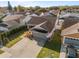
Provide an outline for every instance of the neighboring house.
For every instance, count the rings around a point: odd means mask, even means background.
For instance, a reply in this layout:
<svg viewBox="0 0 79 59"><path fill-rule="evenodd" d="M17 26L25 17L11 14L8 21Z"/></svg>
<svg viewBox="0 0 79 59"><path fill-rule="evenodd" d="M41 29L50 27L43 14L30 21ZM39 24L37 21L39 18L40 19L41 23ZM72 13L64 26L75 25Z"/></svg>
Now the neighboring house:
<svg viewBox="0 0 79 59"><path fill-rule="evenodd" d="M4 14L7 13L7 7L0 7L0 14Z"/></svg>
<svg viewBox="0 0 79 59"><path fill-rule="evenodd" d="M4 18L3 17L3 22L1 23L0 24L1 27L4 27L9 30L7 31L11 31L10 30L17 28L23 25L24 25L23 20L23 15L9 15L7 16ZM4 26L4 25L5 25L6 26Z"/></svg>
<svg viewBox="0 0 79 59"><path fill-rule="evenodd" d="M0 33L3 32L9 31L7 30L9 29L5 27L8 25L1 23L0 24Z"/></svg>
<svg viewBox="0 0 79 59"><path fill-rule="evenodd" d="M66 35L71 34L78 33L79 27L79 22L75 24L74 24L69 27L68 27L63 30L62 31L61 35Z"/></svg>
<svg viewBox="0 0 79 59"><path fill-rule="evenodd" d="M75 24L79 22L79 18L77 17L72 17L68 16L70 17L61 18L64 20L62 27L62 30L66 28Z"/></svg>
<svg viewBox="0 0 79 59"><path fill-rule="evenodd" d="M9 31L8 30L8 29L4 27L0 26L0 33L3 32Z"/></svg>
<svg viewBox="0 0 79 59"><path fill-rule="evenodd" d="M79 17L79 13L71 13L61 12L60 17L61 18L72 17Z"/></svg>
<svg viewBox="0 0 79 59"><path fill-rule="evenodd" d="M19 14L21 15L16 14L14 15L7 15L4 19L3 17L3 21L15 20L19 20L22 19L23 15Z"/></svg>
<svg viewBox="0 0 79 59"><path fill-rule="evenodd" d="M64 10L66 13L68 12L72 13L76 12L75 13L79 12L79 8L68 8Z"/></svg>
<svg viewBox="0 0 79 59"><path fill-rule="evenodd" d="M79 54L79 18L66 18L65 20L64 18L63 28L61 34L61 35L63 39L62 38L63 43L65 46L69 45L73 45L77 50L78 52L77 53Z"/></svg>
<svg viewBox="0 0 79 59"><path fill-rule="evenodd" d="M43 12L39 15L42 16L51 16L51 13L47 12Z"/></svg>
<svg viewBox="0 0 79 59"><path fill-rule="evenodd" d="M38 16L38 15L34 13L32 14L30 15L32 16Z"/></svg>
<svg viewBox="0 0 79 59"><path fill-rule="evenodd" d="M30 15L31 13L30 12L26 12L25 15Z"/></svg>
<svg viewBox="0 0 79 59"><path fill-rule="evenodd" d="M51 35L48 37L47 37L52 31L54 27L56 20L56 16L44 16L38 17L34 16L30 16L28 19L30 20L26 23L28 28L28 29L33 30L39 31L40 33L40 31L45 32L46 32L47 35L46 36L47 38L51 37Z"/></svg>
<svg viewBox="0 0 79 59"><path fill-rule="evenodd" d="M20 23L17 22L12 20L13 21L5 21L1 23L0 22L0 27L6 28L7 29L2 31L4 32L7 30L10 31L11 30L19 27L20 25L21 27ZM0 29L0 31L1 31L1 30Z"/></svg>
<svg viewBox="0 0 79 59"><path fill-rule="evenodd" d="M77 31L79 24L78 25L79 21L79 18L75 17L66 17L68 18L63 18L64 21L62 25L62 30L61 34L62 36L71 34L78 33L75 31Z"/></svg>
<svg viewBox="0 0 79 59"><path fill-rule="evenodd" d="M13 21L6 21L2 23L8 25L6 27L10 30L16 28L20 26L20 25L21 24L16 21L11 20Z"/></svg>
<svg viewBox="0 0 79 59"><path fill-rule="evenodd" d="M51 13L55 15L57 15L59 11L60 10L50 10L49 13Z"/></svg>
<svg viewBox="0 0 79 59"><path fill-rule="evenodd" d="M4 19L3 17L3 21L15 21L19 23L21 24L19 25L23 25L23 19L26 17L21 14L15 14L13 15L7 15Z"/></svg>
<svg viewBox="0 0 79 59"><path fill-rule="evenodd" d="M75 48L76 50L77 48L77 52L79 56L79 23L77 23L73 25L63 30L62 29L61 36L63 36L63 43L65 46L70 45L74 46Z"/></svg>
<svg viewBox="0 0 79 59"><path fill-rule="evenodd" d="M19 14L24 15L27 13L25 12L13 12L14 14L18 14L19 16Z"/></svg>

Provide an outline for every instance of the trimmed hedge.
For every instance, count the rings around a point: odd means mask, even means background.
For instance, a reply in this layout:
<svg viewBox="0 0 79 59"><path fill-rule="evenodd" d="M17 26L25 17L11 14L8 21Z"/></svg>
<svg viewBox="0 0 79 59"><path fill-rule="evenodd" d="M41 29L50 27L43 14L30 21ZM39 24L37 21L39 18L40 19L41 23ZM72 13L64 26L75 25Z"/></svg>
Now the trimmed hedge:
<svg viewBox="0 0 79 59"><path fill-rule="evenodd" d="M13 40L13 36L17 37L15 36L20 35L18 34L22 31L26 31L27 29L27 27L26 26L22 26L18 28L16 28L8 32L1 33L0 36L0 44L1 42L4 47L8 42ZM11 38L12 38L12 39L11 40Z"/></svg>

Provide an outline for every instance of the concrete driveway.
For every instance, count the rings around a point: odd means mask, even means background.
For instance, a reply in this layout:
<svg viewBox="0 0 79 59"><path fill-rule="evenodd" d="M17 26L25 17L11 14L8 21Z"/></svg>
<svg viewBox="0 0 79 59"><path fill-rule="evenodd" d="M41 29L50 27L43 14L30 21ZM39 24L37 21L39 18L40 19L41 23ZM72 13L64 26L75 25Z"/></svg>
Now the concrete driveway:
<svg viewBox="0 0 79 59"><path fill-rule="evenodd" d="M5 50L3 51L7 52L11 54L10 58L33 58L37 57L37 56L40 51L42 47L45 43L46 41L46 36L45 38L44 34L36 32L33 32L34 36L32 39L34 40L30 40L29 38L25 37L20 41L10 48L6 49L5 48L1 50ZM9 56L8 55L8 57L9 57Z"/></svg>
<svg viewBox="0 0 79 59"><path fill-rule="evenodd" d="M39 46L43 46L47 39L46 37L47 33L40 33L36 31L32 31L33 35L33 38L32 39L36 41Z"/></svg>

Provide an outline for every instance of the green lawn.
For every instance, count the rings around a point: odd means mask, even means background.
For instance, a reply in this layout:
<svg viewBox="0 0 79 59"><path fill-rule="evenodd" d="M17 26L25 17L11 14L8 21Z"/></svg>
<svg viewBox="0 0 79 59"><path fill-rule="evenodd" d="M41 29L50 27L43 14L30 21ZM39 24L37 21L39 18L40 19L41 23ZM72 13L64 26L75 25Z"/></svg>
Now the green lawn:
<svg viewBox="0 0 79 59"><path fill-rule="evenodd" d="M61 39L60 32L61 31L57 30L53 33L55 34L53 35L50 42L47 41L46 43L40 52L37 57L40 58L58 58L60 53L61 43Z"/></svg>
<svg viewBox="0 0 79 59"><path fill-rule="evenodd" d="M11 47L23 38L17 37L19 38L16 38L8 43L7 45L6 43L6 47L10 48Z"/></svg>
<svg viewBox="0 0 79 59"><path fill-rule="evenodd" d="M0 54L1 54L5 51L0 50Z"/></svg>

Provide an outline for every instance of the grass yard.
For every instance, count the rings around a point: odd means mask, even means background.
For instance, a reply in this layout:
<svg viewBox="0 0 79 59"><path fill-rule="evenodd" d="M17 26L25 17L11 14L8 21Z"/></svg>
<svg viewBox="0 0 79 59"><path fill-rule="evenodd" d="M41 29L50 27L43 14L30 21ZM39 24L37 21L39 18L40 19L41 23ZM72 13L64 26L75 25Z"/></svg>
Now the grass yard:
<svg viewBox="0 0 79 59"><path fill-rule="evenodd" d="M0 50L0 54L4 53L4 51Z"/></svg>
<svg viewBox="0 0 79 59"><path fill-rule="evenodd" d="M40 52L37 57L40 58L58 58L60 54L61 42L61 36L60 35L61 31L60 30L56 30L54 33L54 35L52 37L50 42L48 41L46 42L44 46Z"/></svg>
<svg viewBox="0 0 79 59"><path fill-rule="evenodd" d="M12 46L22 39L20 36L17 38L16 38L8 43L7 45L6 43L6 47L10 48Z"/></svg>

